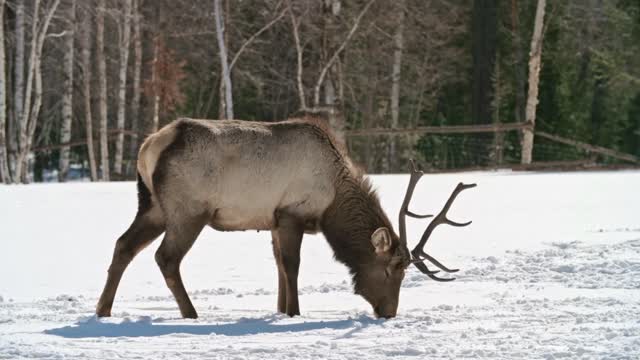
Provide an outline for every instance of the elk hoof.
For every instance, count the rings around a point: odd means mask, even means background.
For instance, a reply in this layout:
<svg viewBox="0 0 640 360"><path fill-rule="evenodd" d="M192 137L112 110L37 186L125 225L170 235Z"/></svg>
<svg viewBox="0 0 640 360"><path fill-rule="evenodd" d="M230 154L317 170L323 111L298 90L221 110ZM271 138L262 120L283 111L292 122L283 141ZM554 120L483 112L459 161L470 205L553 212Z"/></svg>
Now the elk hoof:
<svg viewBox="0 0 640 360"><path fill-rule="evenodd" d="M111 313L110 309L98 309L96 312L97 317L101 318L102 317L111 317Z"/></svg>
<svg viewBox="0 0 640 360"><path fill-rule="evenodd" d="M186 319L197 319L198 317L197 312L194 310L193 310L182 314L182 317Z"/></svg>

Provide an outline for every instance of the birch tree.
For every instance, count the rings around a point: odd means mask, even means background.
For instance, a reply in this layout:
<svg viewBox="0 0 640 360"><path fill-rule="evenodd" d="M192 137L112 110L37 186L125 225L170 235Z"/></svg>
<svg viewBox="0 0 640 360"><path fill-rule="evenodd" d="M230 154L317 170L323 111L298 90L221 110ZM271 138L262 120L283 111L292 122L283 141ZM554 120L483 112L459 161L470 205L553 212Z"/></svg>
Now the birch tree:
<svg viewBox="0 0 640 360"><path fill-rule="evenodd" d="M299 28L300 22L296 18L294 14L292 5L290 0L286 0L287 4L287 9L290 16L291 23L293 36L296 49L297 59L296 77L297 83L297 90L299 98L299 106L300 110L305 111L307 110L306 99L304 88L303 79L303 52L301 44L299 32Z"/></svg>
<svg viewBox="0 0 640 360"><path fill-rule="evenodd" d="M63 119L61 129L61 143L65 144L69 143L71 136L71 132L73 108L73 92L74 88L73 84L74 74L74 42L76 22L76 0L69 0L69 7L66 16L66 20L69 25L65 35L64 46L65 51L63 60L65 77L64 82L64 90L62 102L62 113ZM59 168L59 181L65 181L69 168L69 160L70 148L68 145L62 147L60 151Z"/></svg>
<svg viewBox="0 0 640 360"><path fill-rule="evenodd" d="M98 80L99 84L98 89L99 118L100 124L99 128L100 144L100 166L102 174L101 179L104 181L109 181L110 177L108 143L107 128L108 124L107 103L107 82L106 65L104 41L104 21L106 9L106 0L99 0L98 4L96 24L97 24L96 37L96 60L98 64Z"/></svg>
<svg viewBox="0 0 640 360"><path fill-rule="evenodd" d="M84 10L82 30L80 38L80 44L82 51L82 65L83 81L82 85L84 101L84 112L85 134L86 138L91 180L98 181L98 177L93 138L93 122L91 102L91 44L92 24L91 13L88 7L84 6Z"/></svg>
<svg viewBox="0 0 640 360"><path fill-rule="evenodd" d="M323 107L320 102L321 94L321 90L327 78L329 71L338 60L341 54L358 29L364 16L376 0L369 0L360 11L346 36L337 48L321 68L313 89L313 108L307 108L303 80L303 51L299 31L300 22L297 20L293 11L291 0L286 0L287 8L291 19L292 29L297 55L297 85L301 111L321 112L328 115L329 123L335 133L337 140L344 144L344 130L345 124L344 117L340 114L332 107ZM337 6L331 12L339 12L339 1L333 1L331 6Z"/></svg>
<svg viewBox="0 0 640 360"><path fill-rule="evenodd" d="M19 149L18 156L16 160L16 169L13 180L16 183L20 181L27 182L29 181L27 174L28 157L35 132L42 101L42 73L41 64L43 47L51 20L61 0L55 0L44 13L44 17L41 24L39 17L41 1L35 0L32 21L32 35L26 87L24 95L24 101L22 118L20 123L19 136Z"/></svg>
<svg viewBox="0 0 640 360"><path fill-rule="evenodd" d="M152 75L151 78L153 98L153 106L152 121L151 132L156 132L159 127L160 96L160 93L158 83L160 82L159 75L159 60L160 50L161 44L160 35L156 35L155 40L154 38L152 67L151 71Z"/></svg>
<svg viewBox="0 0 640 360"><path fill-rule="evenodd" d="M526 97L525 91L526 81L526 69L525 65L526 57L525 47L523 45L522 37L520 29L519 8L518 0L511 0L511 32L513 47L513 55L515 70L514 82L515 84L515 102L514 117L516 122L524 122L526 115L525 116Z"/></svg>
<svg viewBox="0 0 640 360"><path fill-rule="evenodd" d="M131 124L131 128L134 132L139 133L140 102L141 96L142 53L142 43L141 20L140 7L142 0L133 0L133 38L134 58L133 73L131 115L130 113ZM131 137L130 146L130 155L132 159L136 159L139 140L139 136Z"/></svg>
<svg viewBox="0 0 640 360"><path fill-rule="evenodd" d="M124 135L123 131L125 127L126 93L127 73L130 41L131 25L132 0L124 0L122 18L122 26L120 29L120 55L118 101L117 126L118 132L116 140L114 163L114 172L117 174L122 174L122 167L124 144Z"/></svg>
<svg viewBox="0 0 640 360"><path fill-rule="evenodd" d="M7 160L6 132L5 134L7 113L6 104L6 91L7 87L6 82L5 63L4 28L4 16L5 0L0 0L0 181L4 183L10 183L10 175Z"/></svg>
<svg viewBox="0 0 640 360"><path fill-rule="evenodd" d="M224 86L225 108L225 119L234 119L233 109L232 86L230 75L230 71L227 56L227 51L224 39L224 32L223 17L221 10L220 0L214 0L214 10L216 30L216 35L217 39Z"/></svg>
<svg viewBox="0 0 640 360"><path fill-rule="evenodd" d="M325 39L322 40L324 45L335 43L327 34L332 31L328 31L327 27L335 27L336 20L340 17L340 13L342 6L341 0L325 0L325 16L324 20L325 28L323 32ZM324 104L332 109L335 105L337 96L335 86L334 87L335 80L340 80L340 76L334 76L339 74L339 67L340 61L336 61L336 63L330 67L327 79L323 84L324 96ZM326 53L330 49L324 49L322 53ZM337 85L341 88L341 83Z"/></svg>
<svg viewBox="0 0 640 360"><path fill-rule="evenodd" d="M406 5L406 0L399 0L396 5L397 6L396 25L396 31L393 37L394 53L393 51L392 77L392 83L390 100L391 114L391 128L397 128L399 124L399 110L400 88L400 84L402 61L404 46L404 28ZM396 151L396 137L391 137L389 147L389 165L394 164L397 156Z"/></svg>
<svg viewBox="0 0 640 360"><path fill-rule="evenodd" d="M314 88L314 106L316 107L320 106L320 90L322 85L329 70L337 60L339 56L346 47L349 42L356 32L360 24L362 19L367 12L371 6L376 0L370 0L363 8L357 17L349 32L341 44L338 48L329 59L320 72Z"/></svg>
<svg viewBox="0 0 640 360"><path fill-rule="evenodd" d="M15 25L15 47L14 70L14 76L13 113L13 119L9 119L8 128L8 143L10 171L12 171L15 178L20 176L15 174L18 148L18 138L19 134L18 129L22 121L25 89L25 81L24 77L25 73L25 11L24 0L16 0Z"/></svg>
<svg viewBox="0 0 640 360"><path fill-rule="evenodd" d="M541 64L541 58L543 35L542 31L544 22L546 0L538 0L537 5L534 27L531 44L529 68L528 94L526 108L526 123L530 125L530 128L524 130L522 144L521 164L531 164L532 158L534 135L533 130L535 125L536 115L536 108L538 101L538 93L539 75Z"/></svg>

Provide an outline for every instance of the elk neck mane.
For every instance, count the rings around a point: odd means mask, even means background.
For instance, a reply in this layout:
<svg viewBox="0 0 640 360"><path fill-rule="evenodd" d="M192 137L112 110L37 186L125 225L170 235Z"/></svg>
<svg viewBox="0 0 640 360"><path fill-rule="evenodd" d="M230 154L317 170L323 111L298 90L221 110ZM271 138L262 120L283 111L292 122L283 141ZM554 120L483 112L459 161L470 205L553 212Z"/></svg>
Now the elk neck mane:
<svg viewBox="0 0 640 360"><path fill-rule="evenodd" d="M335 198L324 214L321 223L322 231L333 250L335 258L346 265L350 270L351 275L355 277L362 267L376 260L374 249L370 241L372 233L381 226L386 226L393 233L390 222L380 206L379 199L369 179L361 174L355 175L345 173L337 183Z"/></svg>

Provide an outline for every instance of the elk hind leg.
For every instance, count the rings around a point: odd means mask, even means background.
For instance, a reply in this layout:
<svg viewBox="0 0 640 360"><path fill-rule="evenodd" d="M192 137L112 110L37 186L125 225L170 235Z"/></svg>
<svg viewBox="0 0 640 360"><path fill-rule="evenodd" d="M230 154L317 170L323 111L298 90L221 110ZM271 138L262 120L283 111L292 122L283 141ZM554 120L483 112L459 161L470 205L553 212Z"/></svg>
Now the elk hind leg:
<svg viewBox="0 0 640 360"><path fill-rule="evenodd" d="M199 216L188 219L184 219L167 225L167 229L163 240L155 255L155 259L162 273L168 287L173 294L183 318L197 318L197 313L190 300L181 278L180 269L180 265L182 260L195 241L197 237L204 227L206 223L205 216Z"/></svg>
<svg viewBox="0 0 640 360"><path fill-rule="evenodd" d="M111 311L116 292L120 281L125 270L129 264L137 254L159 236L164 230L164 224L160 214L158 214L159 209L156 205L156 209L152 209L138 213L130 226L125 232L117 241L115 247L111 264L108 270L108 275L107 280L96 309L96 314L100 317L107 317L111 316Z"/></svg>

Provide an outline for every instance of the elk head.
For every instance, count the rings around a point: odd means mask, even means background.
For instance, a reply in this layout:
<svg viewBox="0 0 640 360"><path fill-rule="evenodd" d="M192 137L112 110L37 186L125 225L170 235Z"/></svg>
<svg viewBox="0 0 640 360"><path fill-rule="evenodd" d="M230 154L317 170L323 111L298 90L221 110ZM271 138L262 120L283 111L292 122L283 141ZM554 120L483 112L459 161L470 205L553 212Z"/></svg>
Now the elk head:
<svg viewBox="0 0 640 360"><path fill-rule="evenodd" d="M403 245L397 235L387 227L378 227L371 236L371 244L375 250L373 261L369 262L359 271L354 276L355 292L364 297L372 306L376 317L390 318L395 316L398 308L400 287L405 274L405 269L410 265L410 255L405 245Z"/></svg>
<svg viewBox="0 0 640 360"><path fill-rule="evenodd" d="M457 227L461 227L469 225L471 221L464 223L455 222L447 218L447 213L457 196L464 190L475 187L477 184L458 184L442 209L426 228L419 242L411 252L410 261L407 246L406 223L406 216L422 219L432 217L434 215L419 215L411 212L408 208L416 186L424 172L417 170L415 163L411 159L411 175L404 199L399 214L399 237L385 227L378 228L371 236L371 242L376 252L376 260L367 271L360 272L355 278L356 292L364 297L373 307L376 316L388 318L395 317L398 305L400 287L407 267L411 264L415 265L420 271L432 279L438 281L451 281L456 278L442 278L435 275L440 270L430 270L424 262L428 261L444 272L453 273L459 270L448 268L424 251L424 246L435 228L442 223Z"/></svg>

